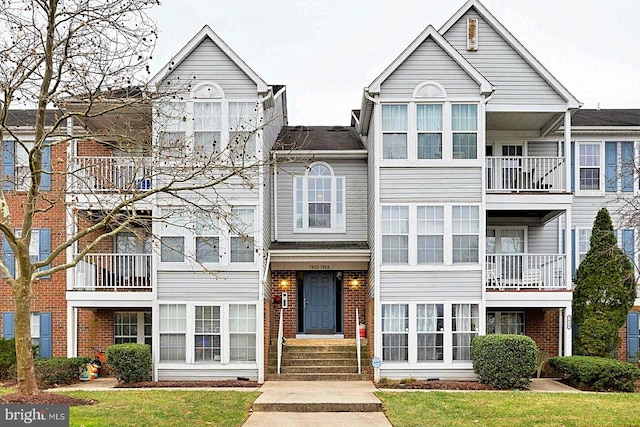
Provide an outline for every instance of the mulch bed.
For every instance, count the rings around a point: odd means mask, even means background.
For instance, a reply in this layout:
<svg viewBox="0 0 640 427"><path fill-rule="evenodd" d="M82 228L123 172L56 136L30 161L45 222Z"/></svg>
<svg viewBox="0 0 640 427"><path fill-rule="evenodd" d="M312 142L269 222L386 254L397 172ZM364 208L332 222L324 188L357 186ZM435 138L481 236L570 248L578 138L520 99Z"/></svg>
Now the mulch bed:
<svg viewBox="0 0 640 427"><path fill-rule="evenodd" d="M489 386L473 381L452 381L430 380L428 381L414 381L402 382L398 381L390 382L377 383L376 386L385 389L414 389L437 390L466 390L470 391L477 390L495 390Z"/></svg>
<svg viewBox="0 0 640 427"><path fill-rule="evenodd" d="M156 382L152 381L138 382L126 384L124 383L119 383L114 387L119 388L155 388L178 387L190 388L195 387L239 387L256 388L260 385L255 381L233 380L218 380L216 381L158 381Z"/></svg>
<svg viewBox="0 0 640 427"><path fill-rule="evenodd" d="M4 395L0 396L0 404L63 404L72 406L87 405L92 405L97 401L90 399L75 398L57 393L44 393L42 392L35 395L23 395L16 393Z"/></svg>

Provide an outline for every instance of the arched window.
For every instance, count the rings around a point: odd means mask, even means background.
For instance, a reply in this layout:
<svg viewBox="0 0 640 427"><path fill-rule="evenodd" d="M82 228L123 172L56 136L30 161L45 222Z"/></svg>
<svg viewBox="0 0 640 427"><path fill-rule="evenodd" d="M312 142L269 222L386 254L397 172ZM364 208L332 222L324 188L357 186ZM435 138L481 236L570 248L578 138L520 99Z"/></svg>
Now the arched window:
<svg viewBox="0 0 640 427"><path fill-rule="evenodd" d="M335 177L330 166L324 163L314 163L308 169L305 175L295 177L294 194L295 214L294 230L309 232L345 232L345 177Z"/></svg>

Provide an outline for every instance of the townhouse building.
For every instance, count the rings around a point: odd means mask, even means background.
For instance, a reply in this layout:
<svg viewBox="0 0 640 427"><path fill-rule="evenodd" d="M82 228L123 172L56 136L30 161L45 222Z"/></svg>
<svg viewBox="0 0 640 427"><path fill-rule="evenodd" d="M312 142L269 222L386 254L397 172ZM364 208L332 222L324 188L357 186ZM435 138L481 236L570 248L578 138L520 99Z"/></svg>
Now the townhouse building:
<svg viewBox="0 0 640 427"><path fill-rule="evenodd" d="M478 0L469 0L439 29L429 26L363 91L360 109L353 111L350 126L288 126L285 85L268 85L208 26L195 35L150 82L159 93L171 94L170 101L69 124L70 145L51 155L53 169L67 167L75 172L69 179L53 174L51 185L61 193L50 235L41 231L33 250L46 251L47 243L95 222L125 195L155 188L211 157L220 173L239 167L252 172L200 191L153 195L126 209L130 222L110 238L98 231L67 250L67 260L78 255L89 241L101 240L75 267L34 285L34 316L42 357L86 355L115 343L142 342L151 346L155 379L279 378L282 344L292 347L304 339L323 339L323 344L364 340L363 351L380 362L373 373L376 378L474 378L470 352L473 337L490 333L527 334L549 355L572 355L572 278L589 245L590 230L598 209L606 205L612 214L621 247L638 264L638 233L624 212L640 189L635 163L640 137L639 110L580 110L580 103ZM638 299L621 336L620 359L633 358L638 351ZM97 142L90 137L91 130L111 127L143 142L139 145ZM19 200L19 188L4 188L18 156L12 161L3 155L3 188ZM11 336L11 306L3 298L3 336ZM211 176L191 176L188 182L197 183ZM3 260L10 265L10 255L3 246ZM4 141L4 152L11 152L11 141Z"/></svg>

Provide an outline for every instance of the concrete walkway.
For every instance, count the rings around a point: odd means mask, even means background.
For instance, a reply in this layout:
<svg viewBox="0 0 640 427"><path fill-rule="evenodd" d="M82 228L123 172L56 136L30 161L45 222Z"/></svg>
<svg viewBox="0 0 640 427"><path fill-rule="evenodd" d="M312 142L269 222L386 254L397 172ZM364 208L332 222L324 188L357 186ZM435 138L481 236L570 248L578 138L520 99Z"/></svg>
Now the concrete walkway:
<svg viewBox="0 0 640 427"><path fill-rule="evenodd" d="M533 378L530 388L530 391L539 392L547 392L580 393L585 393L582 391L574 388L562 383L556 379L550 378Z"/></svg>
<svg viewBox="0 0 640 427"><path fill-rule="evenodd" d="M382 411L382 403L373 393L377 390L370 381L273 381L264 384L259 391L263 392L253 404L253 413L244 424L245 427L264 427L325 426L330 427L345 426L390 427L391 425Z"/></svg>

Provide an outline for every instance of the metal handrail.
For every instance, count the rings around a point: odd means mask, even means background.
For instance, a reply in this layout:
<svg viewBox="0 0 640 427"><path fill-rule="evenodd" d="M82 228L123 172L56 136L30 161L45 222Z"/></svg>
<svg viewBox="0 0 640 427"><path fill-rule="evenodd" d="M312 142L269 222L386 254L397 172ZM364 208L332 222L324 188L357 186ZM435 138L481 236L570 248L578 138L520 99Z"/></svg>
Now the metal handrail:
<svg viewBox="0 0 640 427"><path fill-rule="evenodd" d="M355 310L356 327L355 325L356 330L357 362L358 370L358 374L361 374L361 345L360 330L359 315L359 311L357 307Z"/></svg>
<svg viewBox="0 0 640 427"><path fill-rule="evenodd" d="M277 343L277 373L281 375L281 366L283 346L284 342L283 331L283 310L281 307L280 312Z"/></svg>

